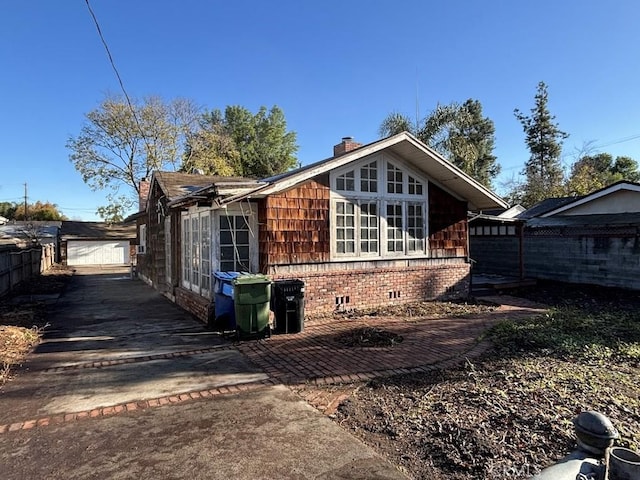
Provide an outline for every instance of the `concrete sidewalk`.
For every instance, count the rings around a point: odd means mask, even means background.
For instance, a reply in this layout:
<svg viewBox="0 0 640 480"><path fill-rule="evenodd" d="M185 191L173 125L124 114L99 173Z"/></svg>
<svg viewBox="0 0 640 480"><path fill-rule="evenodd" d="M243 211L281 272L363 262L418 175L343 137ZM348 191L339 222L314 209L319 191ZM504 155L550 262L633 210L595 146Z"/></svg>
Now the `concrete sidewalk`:
<svg viewBox="0 0 640 480"><path fill-rule="evenodd" d="M390 479L407 478L398 470L280 384L234 348L143 283L129 278L128 271L80 269L52 313L51 324L45 339L16 378L0 390L0 479L42 478L240 478L357 478Z"/></svg>

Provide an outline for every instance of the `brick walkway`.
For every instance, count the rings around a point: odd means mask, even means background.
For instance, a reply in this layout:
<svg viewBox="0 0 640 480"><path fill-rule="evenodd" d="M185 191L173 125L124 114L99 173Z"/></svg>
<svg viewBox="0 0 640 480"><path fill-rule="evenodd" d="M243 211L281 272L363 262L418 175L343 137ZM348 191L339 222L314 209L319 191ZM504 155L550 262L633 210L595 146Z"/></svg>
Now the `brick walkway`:
<svg viewBox="0 0 640 480"><path fill-rule="evenodd" d="M0 434L97 417L106 417L131 411L199 400L226 394L256 390L281 383L285 384L312 405L326 414L332 414L342 400L348 396L358 384L377 377L427 371L440 367L452 366L466 359L472 359L482 354L491 344L478 339L486 329L503 319L513 319L532 316L544 312L544 307L518 298L503 296L486 298L501 305L496 311L462 318L428 318L407 320L396 317L363 317L312 323L306 326L303 333L288 335L275 335L265 340L244 342L234 346L264 370L270 378L245 384L224 386L132 402L127 402L85 411L35 417L0 425ZM391 347L350 347L338 342L337 338L351 330L365 326L380 328L403 336L403 341ZM116 360L92 362L51 368L44 372L60 372L70 370L110 367L116 365L179 357L234 347L229 344L215 347Z"/></svg>
<svg viewBox="0 0 640 480"><path fill-rule="evenodd" d="M531 316L544 312L542 306L517 298L503 296L490 299L502 305L496 311L462 318L431 318L406 320L395 317L361 317L306 325L303 333L288 335L275 335L264 341L240 343L237 348L263 369L273 379L288 385L305 384L323 385L356 382L387 375L425 371L437 364L454 364L468 357L476 357L486 350L489 344L477 341L484 331L502 319ZM336 340L350 330L366 326L379 328L402 335L403 341L391 347L347 347Z"/></svg>

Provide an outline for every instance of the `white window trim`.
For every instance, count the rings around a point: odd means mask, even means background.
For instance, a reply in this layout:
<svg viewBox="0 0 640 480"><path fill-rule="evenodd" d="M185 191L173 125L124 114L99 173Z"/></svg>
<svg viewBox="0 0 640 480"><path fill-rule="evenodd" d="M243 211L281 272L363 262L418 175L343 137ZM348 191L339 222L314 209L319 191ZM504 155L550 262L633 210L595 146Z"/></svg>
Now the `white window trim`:
<svg viewBox="0 0 640 480"><path fill-rule="evenodd" d="M145 254L146 252L147 228L146 224L141 224L139 227L139 243L137 249L137 253L140 254Z"/></svg>
<svg viewBox="0 0 640 480"><path fill-rule="evenodd" d="M220 215L244 216L248 223L249 227L249 265L251 273L257 273L259 270L258 220L258 212L257 207L254 203L248 202L240 202L227 205L224 209L213 210L212 237L212 271L216 271L220 270L221 261L220 260Z"/></svg>
<svg viewBox="0 0 640 480"><path fill-rule="evenodd" d="M389 258L406 258L427 257L429 250L429 241L428 218L429 214L428 195L429 180L410 166L403 160L387 154L378 154L340 168L330 172L331 199L330 203L331 225L331 239L330 256L332 261L367 260ZM356 216L355 254L350 254L337 253L336 216L336 205L337 201L348 201L354 203ZM376 201L378 212L378 253L360 253L360 203L370 203ZM404 247L402 252L387 252L387 226L386 215L388 203L402 203L402 218L403 231L402 238ZM409 203L419 203L423 205L423 216L424 248L420 251L409 251L408 226L408 207ZM360 191L361 180L360 175L360 168L373 162L376 161L378 188L378 192L364 192ZM403 194L387 194L387 161L391 163L403 172ZM355 191L338 191L336 187L336 178L351 170L354 172ZM422 186L422 195L410 194L408 186L409 176L420 182Z"/></svg>
<svg viewBox="0 0 640 480"><path fill-rule="evenodd" d="M211 267L212 263L211 253L213 249L211 240L212 234L212 217L210 208L198 208L192 207L186 212L182 212L181 217L181 260L182 266L180 276L182 286L206 298L211 298L212 280L212 271ZM194 270L189 268L191 253L191 246L193 243L193 236L191 230L192 220L198 217L198 229L199 233L198 238L202 248L202 224L201 220L204 216L209 218L209 234L207 237L209 244L209 256L208 260L210 266L207 271L203 271L203 263L207 261L201 256L198 267L198 281L194 282L192 277ZM186 242L185 220L188 221L189 229L189 242ZM204 278L208 278L208 287L203 285ZM185 273L189 270L189 278L185 278Z"/></svg>
<svg viewBox="0 0 640 480"><path fill-rule="evenodd" d="M171 221L171 216L167 216L164 220L165 249L165 277L167 285L172 283L172 248Z"/></svg>

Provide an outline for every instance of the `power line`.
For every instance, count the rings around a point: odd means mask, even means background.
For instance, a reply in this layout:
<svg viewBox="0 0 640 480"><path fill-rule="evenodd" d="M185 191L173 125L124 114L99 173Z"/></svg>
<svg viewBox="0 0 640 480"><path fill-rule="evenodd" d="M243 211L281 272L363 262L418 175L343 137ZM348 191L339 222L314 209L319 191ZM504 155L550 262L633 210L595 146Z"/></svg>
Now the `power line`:
<svg viewBox="0 0 640 480"><path fill-rule="evenodd" d="M630 136L622 138L598 145L596 145L592 148L597 149L626 142L638 139L640 139L640 134L635 134Z"/></svg>
<svg viewBox="0 0 640 480"><path fill-rule="evenodd" d="M98 34L107 54L109 61L118 81L134 119L134 121L147 147L147 151L151 151L145 134L140 124L135 110L128 94L125 88L124 83L114 61L113 57L103 34L96 16L90 4L89 0L84 0L97 30Z"/></svg>

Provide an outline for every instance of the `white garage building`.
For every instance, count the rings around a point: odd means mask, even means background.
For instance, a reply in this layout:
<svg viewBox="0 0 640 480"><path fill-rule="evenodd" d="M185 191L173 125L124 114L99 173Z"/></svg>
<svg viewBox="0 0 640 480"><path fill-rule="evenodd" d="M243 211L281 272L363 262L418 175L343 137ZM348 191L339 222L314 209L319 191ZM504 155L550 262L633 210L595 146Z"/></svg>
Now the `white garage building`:
<svg viewBox="0 0 640 480"><path fill-rule="evenodd" d="M63 262L70 266L91 265L129 265L131 261L131 250L136 238L136 231L135 224L109 224L98 222L85 222L63 221L60 232L61 257Z"/></svg>

